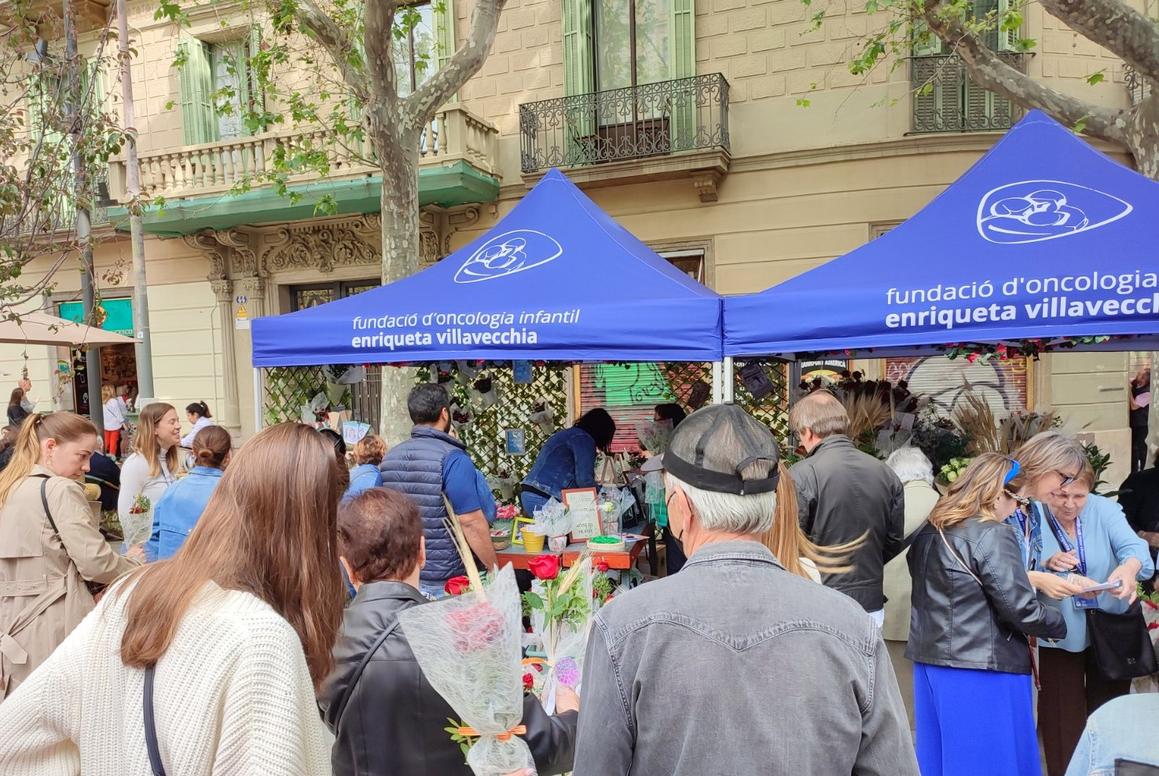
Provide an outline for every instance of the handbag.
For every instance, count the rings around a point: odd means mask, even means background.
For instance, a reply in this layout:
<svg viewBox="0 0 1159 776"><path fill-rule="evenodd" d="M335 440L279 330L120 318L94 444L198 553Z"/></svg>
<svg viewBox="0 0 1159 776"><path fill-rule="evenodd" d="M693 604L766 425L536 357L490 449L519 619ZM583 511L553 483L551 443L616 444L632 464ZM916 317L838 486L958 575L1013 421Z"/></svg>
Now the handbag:
<svg viewBox="0 0 1159 776"><path fill-rule="evenodd" d="M1087 617L1088 632L1096 668L1105 680L1122 681L1146 676L1159 672L1154 648L1150 639L1140 602L1136 600L1125 613L1117 614L1094 609L1088 610Z"/></svg>

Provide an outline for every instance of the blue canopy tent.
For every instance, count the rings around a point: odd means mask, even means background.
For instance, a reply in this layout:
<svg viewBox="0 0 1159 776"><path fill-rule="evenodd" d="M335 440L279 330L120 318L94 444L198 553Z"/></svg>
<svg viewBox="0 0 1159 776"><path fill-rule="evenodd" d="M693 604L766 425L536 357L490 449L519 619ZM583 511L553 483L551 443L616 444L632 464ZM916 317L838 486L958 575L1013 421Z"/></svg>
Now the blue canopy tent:
<svg viewBox="0 0 1159 776"><path fill-rule="evenodd" d="M659 361L721 361L721 297L675 268L619 225L558 171L552 170L488 233L433 266L414 275L361 294L288 314L253 321L253 365L257 367L419 362L448 360Z"/></svg>
<svg viewBox="0 0 1159 776"><path fill-rule="evenodd" d="M1033 110L955 183L914 216L881 237L845 255L758 294L725 299L725 351L727 356L784 356L841 351L876 356L926 353L950 343L993 343L1017 340L1113 336L1117 339L1084 347L1126 350L1151 348L1159 329L1159 184L1109 159L1045 114Z"/></svg>

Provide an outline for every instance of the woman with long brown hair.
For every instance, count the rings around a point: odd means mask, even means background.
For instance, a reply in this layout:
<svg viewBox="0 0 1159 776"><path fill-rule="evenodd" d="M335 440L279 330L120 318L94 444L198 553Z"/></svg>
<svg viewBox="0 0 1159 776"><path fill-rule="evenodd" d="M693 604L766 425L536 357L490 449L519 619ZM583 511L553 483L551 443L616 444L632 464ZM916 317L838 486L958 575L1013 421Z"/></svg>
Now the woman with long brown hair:
<svg viewBox="0 0 1159 776"><path fill-rule="evenodd" d="M99 607L0 709L0 772L36 776L89 773L151 776L147 726L153 720L159 764L171 775L329 774L330 745L316 707L315 691L332 666L332 651L341 620L343 595L336 541L337 473L332 450L318 433L301 424L283 424L262 431L239 450L192 534L175 557L143 568L115 588Z"/></svg>
<svg viewBox="0 0 1159 776"><path fill-rule="evenodd" d="M1005 521L1030 501L1021 492L1025 484L1018 461L993 452L976 457L929 514L928 525L919 532L907 556L913 582L910 635L905 655L913 661L917 754L923 776L983 773L995 776L1040 776L1041 765L1032 704L1033 655L1028 637L1061 638L1067 631L1059 610L1040 603L1030 582L1016 535Z"/></svg>
<svg viewBox="0 0 1159 776"><path fill-rule="evenodd" d="M844 544L832 546L820 546L812 542L800 528L796 487L787 467L783 462L778 462L779 477L776 491L776 507L772 527L761 536L761 541L775 556L789 572L820 583L823 575L848 573L853 568L849 560L865 541L865 536Z"/></svg>
<svg viewBox="0 0 1159 776"><path fill-rule="evenodd" d="M140 411L140 419L134 441L134 453L123 463L118 501L118 513L124 537L125 551L144 544L150 536L155 505L174 482L179 471L179 446L181 435L181 427L176 410L171 404L157 402L148 405Z"/></svg>
<svg viewBox="0 0 1159 776"><path fill-rule="evenodd" d="M94 598L85 583L108 584L136 565L117 555L101 536L77 477L83 478L97 442L97 430L89 420L74 414L61 412L48 415L33 414L27 418L12 446L13 458L0 475L0 701L42 663L94 607Z"/></svg>

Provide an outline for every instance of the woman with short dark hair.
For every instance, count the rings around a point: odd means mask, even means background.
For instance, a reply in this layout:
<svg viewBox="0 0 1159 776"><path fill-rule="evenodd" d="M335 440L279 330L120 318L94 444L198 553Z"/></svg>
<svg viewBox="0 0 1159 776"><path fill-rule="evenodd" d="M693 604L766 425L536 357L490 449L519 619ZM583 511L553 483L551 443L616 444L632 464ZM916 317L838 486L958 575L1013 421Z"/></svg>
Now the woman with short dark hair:
<svg viewBox="0 0 1159 776"><path fill-rule="evenodd" d="M417 507L406 495L384 488L372 488L345 502L339 510L338 541L342 565L359 592L346 611L334 656L334 669L319 691L319 703L325 722L335 734L331 763L335 776L384 776L391 773L412 776L471 776L459 746L445 732L447 720L458 716L424 677L404 632L397 627L401 611L427 603L419 588L419 572L425 561L425 539ZM524 736L533 755L539 776L550 776L572 770L579 700L568 688L560 688L557 702L558 714L549 717L535 696L525 695L523 723L527 729Z"/></svg>
<svg viewBox="0 0 1159 776"><path fill-rule="evenodd" d="M525 515L530 516L550 499L562 500L562 490L596 487L595 462L597 451L608 452L616 432L616 423L604 408L595 408L584 414L571 428L558 431L545 442L530 471L521 483L521 503Z"/></svg>

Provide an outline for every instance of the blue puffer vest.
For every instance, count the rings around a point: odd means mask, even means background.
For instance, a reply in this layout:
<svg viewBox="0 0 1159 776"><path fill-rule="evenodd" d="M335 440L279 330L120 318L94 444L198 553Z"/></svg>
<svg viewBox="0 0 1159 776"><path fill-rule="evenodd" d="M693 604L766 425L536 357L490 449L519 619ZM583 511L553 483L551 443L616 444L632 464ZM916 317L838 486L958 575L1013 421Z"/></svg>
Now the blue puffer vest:
<svg viewBox="0 0 1159 776"><path fill-rule="evenodd" d="M443 499L443 468L447 457L458 452L465 454L465 447L458 441L446 434L430 427L418 426L413 429L411 439L396 446L390 450L379 466L384 486L406 494L418 505L423 524L426 546L426 563L419 574L424 583L440 582L466 573L453 541L442 522L447 515Z"/></svg>

